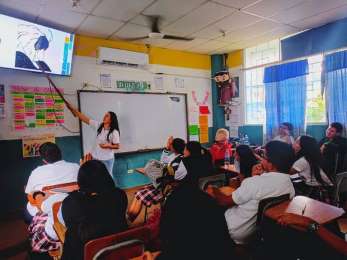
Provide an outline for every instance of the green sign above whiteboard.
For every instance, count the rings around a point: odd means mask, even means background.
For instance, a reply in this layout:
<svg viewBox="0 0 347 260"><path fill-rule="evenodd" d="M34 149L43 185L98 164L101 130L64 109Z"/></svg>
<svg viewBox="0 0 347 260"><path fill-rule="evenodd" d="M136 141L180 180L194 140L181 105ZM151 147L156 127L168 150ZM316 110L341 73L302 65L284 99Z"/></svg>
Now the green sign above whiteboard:
<svg viewBox="0 0 347 260"><path fill-rule="evenodd" d="M126 90L124 91L129 91L142 92L147 91L151 89L151 87L149 83L144 81L117 81L116 83L117 89Z"/></svg>

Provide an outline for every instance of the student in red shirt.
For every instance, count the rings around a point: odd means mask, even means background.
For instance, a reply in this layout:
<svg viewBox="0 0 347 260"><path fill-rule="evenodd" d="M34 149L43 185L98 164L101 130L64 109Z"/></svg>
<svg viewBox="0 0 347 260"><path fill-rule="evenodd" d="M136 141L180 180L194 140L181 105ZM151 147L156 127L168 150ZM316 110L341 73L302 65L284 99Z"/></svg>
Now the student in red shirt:
<svg viewBox="0 0 347 260"><path fill-rule="evenodd" d="M215 143L211 146L210 151L212 158L213 163L217 168L223 165L224 165L224 163L226 152L230 152L229 153L230 158L232 155L232 144L229 143L229 132L227 129L221 128L217 130L215 138Z"/></svg>

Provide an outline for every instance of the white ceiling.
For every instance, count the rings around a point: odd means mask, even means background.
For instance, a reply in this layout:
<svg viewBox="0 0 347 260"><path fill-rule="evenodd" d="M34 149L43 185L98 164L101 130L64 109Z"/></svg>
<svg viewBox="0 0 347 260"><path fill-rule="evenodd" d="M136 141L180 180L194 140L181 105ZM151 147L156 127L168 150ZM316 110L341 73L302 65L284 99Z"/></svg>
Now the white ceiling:
<svg viewBox="0 0 347 260"><path fill-rule="evenodd" d="M142 40L137 42L168 48L209 54L226 52L247 47L263 42L282 37L331 22L342 18L347 17L347 0L80 0L79 7L72 7L72 0L0 0L0 13L5 14L76 33L109 39L115 39L145 36L151 30L145 15L158 15L162 17L160 28L162 32L182 36L194 37L196 39L189 42L173 40L153 39Z"/></svg>

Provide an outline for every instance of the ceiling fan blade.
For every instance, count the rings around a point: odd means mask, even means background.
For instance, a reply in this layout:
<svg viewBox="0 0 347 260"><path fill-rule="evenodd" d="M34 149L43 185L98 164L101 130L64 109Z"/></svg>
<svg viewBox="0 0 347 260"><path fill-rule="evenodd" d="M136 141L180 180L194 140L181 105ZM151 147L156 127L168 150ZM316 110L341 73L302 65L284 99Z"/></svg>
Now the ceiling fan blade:
<svg viewBox="0 0 347 260"><path fill-rule="evenodd" d="M172 35L164 35L163 39L179 40L188 41L194 40L194 38L184 37Z"/></svg>
<svg viewBox="0 0 347 260"><path fill-rule="evenodd" d="M144 37L140 37L126 38L119 38L120 40L127 41L134 41L147 39L150 37L146 36L142 36Z"/></svg>
<svg viewBox="0 0 347 260"><path fill-rule="evenodd" d="M159 22L161 18L161 17L157 15L155 16L148 16L148 20L149 18L151 22L151 32L158 33L160 33L159 28Z"/></svg>

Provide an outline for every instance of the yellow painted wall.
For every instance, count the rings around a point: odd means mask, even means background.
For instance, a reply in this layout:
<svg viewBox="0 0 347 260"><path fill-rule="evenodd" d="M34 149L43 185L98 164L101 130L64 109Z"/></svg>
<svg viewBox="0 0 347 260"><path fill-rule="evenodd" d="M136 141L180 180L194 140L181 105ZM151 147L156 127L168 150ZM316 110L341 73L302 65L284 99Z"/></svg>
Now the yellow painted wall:
<svg viewBox="0 0 347 260"><path fill-rule="evenodd" d="M114 48L138 52L149 53L149 59L151 64L157 64L171 66L210 70L211 67L210 56L206 55L188 52L174 50L156 47L147 47L146 45L122 41L112 40L108 40L78 35L76 35L75 42L75 55L81 56L96 57L97 55L97 47L105 47Z"/></svg>
<svg viewBox="0 0 347 260"><path fill-rule="evenodd" d="M229 68L242 66L243 64L243 50L237 50L228 54L227 64Z"/></svg>

